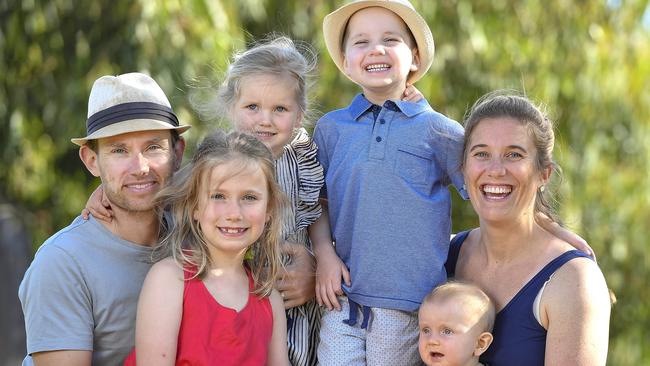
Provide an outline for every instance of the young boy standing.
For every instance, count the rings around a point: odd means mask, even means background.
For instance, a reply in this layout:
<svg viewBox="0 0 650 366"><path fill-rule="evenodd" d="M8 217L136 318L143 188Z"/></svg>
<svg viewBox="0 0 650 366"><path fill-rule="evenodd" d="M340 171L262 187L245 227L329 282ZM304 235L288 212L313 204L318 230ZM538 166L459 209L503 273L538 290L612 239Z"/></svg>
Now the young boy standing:
<svg viewBox="0 0 650 366"><path fill-rule="evenodd" d="M404 365L419 364L417 310L426 293L446 279L444 264L447 256L451 226L449 184L454 184L464 198L463 179L459 166L462 146L463 130L458 123L434 111L424 99L414 103L399 100L408 83L413 83L424 75L433 61L434 48L432 34L425 21L406 0L354 1L329 14L324 21L324 36L329 53L340 70L363 90L348 107L328 113L317 124L314 135L326 179L324 194L327 199L334 248L329 239L313 243L317 261L317 300L330 310L323 316L318 356L323 365L396 364Z"/></svg>

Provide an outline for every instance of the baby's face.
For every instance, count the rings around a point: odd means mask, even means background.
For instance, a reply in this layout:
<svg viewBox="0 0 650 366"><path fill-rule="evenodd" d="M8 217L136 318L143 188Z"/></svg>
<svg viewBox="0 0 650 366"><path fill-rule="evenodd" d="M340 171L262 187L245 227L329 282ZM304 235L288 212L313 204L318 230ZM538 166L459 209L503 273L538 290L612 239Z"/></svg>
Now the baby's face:
<svg viewBox="0 0 650 366"><path fill-rule="evenodd" d="M391 11L380 7L369 7L356 12L348 22L344 52L344 69L347 75L367 92L389 94L395 90L401 95L404 89L409 73L418 69L419 61L414 42L406 25L400 17Z"/></svg>
<svg viewBox="0 0 650 366"><path fill-rule="evenodd" d="M423 303L419 311L419 353L424 363L429 366L435 365L458 366L478 365L478 354L474 354L484 326L480 315L464 306L452 301L446 301L442 302L433 300L434 302Z"/></svg>

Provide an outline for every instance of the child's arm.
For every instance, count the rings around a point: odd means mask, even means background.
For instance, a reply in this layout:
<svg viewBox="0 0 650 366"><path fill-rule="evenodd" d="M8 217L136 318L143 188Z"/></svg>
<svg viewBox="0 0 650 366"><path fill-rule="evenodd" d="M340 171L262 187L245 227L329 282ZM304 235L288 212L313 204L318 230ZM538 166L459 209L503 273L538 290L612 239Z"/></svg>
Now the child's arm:
<svg viewBox="0 0 650 366"><path fill-rule="evenodd" d="M167 258L153 265L144 282L139 299L136 323L136 358L138 366L155 365L175 365L179 329L182 316L183 283L183 272L171 258Z"/></svg>
<svg viewBox="0 0 650 366"><path fill-rule="evenodd" d="M94 218L100 220L110 222L112 219L112 212L111 208L110 203L105 195L103 190L103 186L100 184L93 192L86 203L86 207L82 210L81 214L83 219L87 220L89 218L89 214L92 214Z"/></svg>
<svg viewBox="0 0 650 366"><path fill-rule="evenodd" d="M416 88L411 84L407 83L406 88L403 94L402 99L403 101L416 102L417 102L424 98L423 94Z"/></svg>
<svg viewBox="0 0 650 366"><path fill-rule="evenodd" d="M310 236L316 258L316 296L318 304L327 307L330 311L334 308L340 311L341 307L337 299L337 295L343 295L341 284L341 278L345 281L346 285L350 286L351 282L349 272L347 268L337 255L332 244L327 208L327 204L322 204L323 211L319 219L310 226Z"/></svg>
<svg viewBox="0 0 650 366"><path fill-rule="evenodd" d="M291 264L286 266L281 272L277 281L275 287L282 295L284 302L284 307L287 309L304 304L315 297L315 258L304 245L288 242L283 242L281 249L282 252L291 256L293 260Z"/></svg>
<svg viewBox="0 0 650 366"><path fill-rule="evenodd" d="M593 250L584 239L575 233L564 228L544 214L539 213L535 215L536 221L542 228L558 238L568 243L577 249L582 251L596 260L595 254Z"/></svg>
<svg viewBox="0 0 650 366"><path fill-rule="evenodd" d="M286 366L290 365L288 357L286 321L285 308L283 301L277 290L274 289L269 297L273 313L273 328L271 342L269 343L267 365L274 365Z"/></svg>

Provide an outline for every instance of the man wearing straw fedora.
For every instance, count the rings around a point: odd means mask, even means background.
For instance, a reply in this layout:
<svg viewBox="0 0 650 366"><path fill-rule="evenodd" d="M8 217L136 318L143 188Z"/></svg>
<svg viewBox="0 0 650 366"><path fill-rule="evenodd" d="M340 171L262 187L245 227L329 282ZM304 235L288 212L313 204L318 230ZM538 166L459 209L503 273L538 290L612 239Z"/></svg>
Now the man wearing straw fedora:
<svg viewBox="0 0 650 366"><path fill-rule="evenodd" d="M21 284L19 294L25 316L28 355L22 365L116 365L122 362L134 345L134 330L137 300L144 278L150 267L152 247L164 230L154 208L154 197L180 165L185 145L180 135L190 126L180 125L163 91L153 79L141 73L130 73L117 76L103 76L94 82L89 99L86 137L71 139L79 147L79 156L90 173L100 178L107 198L113 207L114 217L110 223L78 217L68 226L51 237L40 247Z"/></svg>
<svg viewBox="0 0 650 366"><path fill-rule="evenodd" d="M363 93L356 96L348 107L328 113L319 120L314 131L314 140L318 147L318 156L325 173L325 184L332 238L336 245L325 235L314 241L314 250L317 260L317 300L329 309L322 317L318 358L322 365L419 365L417 310L424 296L434 287L446 279L444 264L448 252L451 224L449 183L464 195L462 174L459 168L464 130L458 123L434 111L424 98L414 103L400 98L407 85L420 79L432 64L434 52L433 36L426 22L407 0L358 0L347 3L325 17L323 27L325 42L331 58L342 73L361 88Z"/></svg>

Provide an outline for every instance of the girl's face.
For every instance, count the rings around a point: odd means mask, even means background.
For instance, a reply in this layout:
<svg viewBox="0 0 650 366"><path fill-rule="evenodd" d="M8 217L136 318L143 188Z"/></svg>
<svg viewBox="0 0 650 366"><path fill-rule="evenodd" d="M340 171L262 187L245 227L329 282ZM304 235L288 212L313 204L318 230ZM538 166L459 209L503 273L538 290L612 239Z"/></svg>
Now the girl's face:
<svg viewBox="0 0 650 366"><path fill-rule="evenodd" d="M268 217L269 190L266 178L261 168L257 163L239 160L235 160L218 165L206 174L199 192L198 206L193 215L194 220L198 221L201 230L208 244L211 257L217 264L220 259L231 258L243 259L246 249L256 241L262 234Z"/></svg>
<svg viewBox="0 0 650 366"><path fill-rule="evenodd" d="M509 117L484 119L473 129L467 148L467 155L464 165L464 174L471 202L480 219L494 221L532 219L537 190L548 181L550 174L550 168L542 171L538 170L536 164L537 152L532 139L527 130L519 121Z"/></svg>
<svg viewBox="0 0 650 366"><path fill-rule="evenodd" d="M303 116L296 97L296 81L289 76L260 74L256 74L242 78L239 96L234 106L233 116L235 127L238 131L250 134L265 144L271 151L274 157L278 158L282 155L284 146L288 144L293 135L293 130L299 127Z"/></svg>

